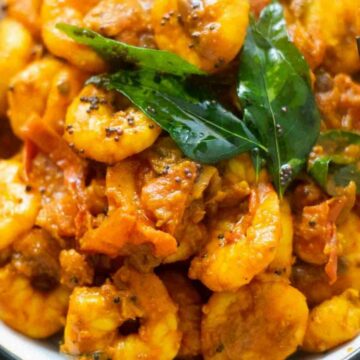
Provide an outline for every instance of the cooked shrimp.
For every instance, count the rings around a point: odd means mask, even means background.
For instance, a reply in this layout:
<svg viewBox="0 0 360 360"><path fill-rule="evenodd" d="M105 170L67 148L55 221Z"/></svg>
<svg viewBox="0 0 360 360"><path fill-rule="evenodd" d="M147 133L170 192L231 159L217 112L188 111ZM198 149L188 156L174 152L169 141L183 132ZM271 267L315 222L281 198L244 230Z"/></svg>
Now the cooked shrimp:
<svg viewBox="0 0 360 360"><path fill-rule="evenodd" d="M38 114L47 125L60 134L64 132L64 124L66 111L68 106L80 90L86 78L85 75L75 68L55 59L49 57L45 57L30 64L13 78L10 83L11 88L8 93L9 107L8 113L13 131L18 137L23 138L22 128L32 114Z"/></svg>
<svg viewBox="0 0 360 360"><path fill-rule="evenodd" d="M233 293L216 293L210 299L207 305L203 308L204 316L202 323L202 347L205 360L213 359L220 360L237 360L241 355L241 359L252 360L266 360L270 358L274 360L283 360L296 351L297 347L302 343L306 328L308 316L308 310L304 296L298 291L285 282L259 282L255 281Z"/></svg>
<svg viewBox="0 0 360 360"><path fill-rule="evenodd" d="M18 273L11 264L0 270L0 319L11 327L28 336L34 338L46 338L58 332L64 325L68 303L69 293L64 287L59 286L50 291L44 291L36 289L32 284L30 279Z"/></svg>
<svg viewBox="0 0 360 360"><path fill-rule="evenodd" d="M155 0L152 11L153 25L156 42L159 48L176 53L200 68L206 71L212 72L222 67L232 61L240 50L243 44L248 23L249 11L249 2L246 0L215 0L211 1L207 0L203 1L177 0Z"/></svg>
<svg viewBox="0 0 360 360"><path fill-rule="evenodd" d="M30 30L33 35L38 37L40 34L40 28L41 24L40 17L40 11L42 0L5 0L6 11L8 16L12 18L17 20L22 23Z"/></svg>
<svg viewBox="0 0 360 360"><path fill-rule="evenodd" d="M154 255L161 258L170 255L176 251L176 240L172 235L163 231L156 229L154 222L146 216L141 206L139 190L141 182L141 169L142 163L135 160L126 160L108 168L107 175L107 194L109 202L109 210L108 217L103 221L99 227L88 231L80 241L82 250L91 253L98 252L113 257L120 255L128 255L132 253L132 247L141 245L150 246Z"/></svg>
<svg viewBox="0 0 360 360"><path fill-rule="evenodd" d="M7 104L6 95L10 80L14 75L24 67L31 58L32 52L34 48L34 43L31 35L27 29L19 22L9 18L0 19L0 116L4 116L6 113Z"/></svg>
<svg viewBox="0 0 360 360"><path fill-rule="evenodd" d="M355 38L360 33L360 0L354 0L333 1L321 0L308 1L304 0L293 0L290 6L290 15L288 15L288 21L290 25L290 32L293 33L294 42L303 52L314 68L323 63L327 70L334 74L341 73L356 73L360 68L359 60ZM295 23L295 29L292 28Z"/></svg>
<svg viewBox="0 0 360 360"><path fill-rule="evenodd" d="M141 191L141 202L146 213L149 217L155 221L156 227L166 232L171 234L177 239L178 245L177 252L167 257L163 262L175 262L187 259L199 251L206 240L206 231L205 227L201 222L205 216L204 204L202 200L202 193L207 187L214 172L214 168L208 167L200 169L199 165L192 161L184 160L174 164L167 165L165 173L146 182Z"/></svg>
<svg viewBox="0 0 360 360"><path fill-rule="evenodd" d="M85 156L98 161L113 164L142 151L152 145L160 134L161 130L154 122L146 117L142 112L131 106L123 110L118 111L114 108L113 103L115 99L113 93L108 92L98 89L94 86L88 85L81 92L71 105L68 110L66 118L66 124L67 132L65 136L66 140L71 143Z"/></svg>
<svg viewBox="0 0 360 360"><path fill-rule="evenodd" d="M48 186L50 178L55 174L55 187L49 187L50 199L55 200L56 195L60 195L61 203L60 209L64 213L58 213L57 210L58 203L55 201L49 210L57 221L61 223L63 215L68 217L70 221L74 223L73 231L70 236L80 237L88 226L90 221L90 214L87 208L87 203L85 187L85 175L86 165L68 145L65 140L50 127L36 114L32 114L26 123L23 128L23 133L26 140L25 149L30 148L36 145L35 152L31 157L28 153L25 157L30 159L27 168L27 174L31 173L32 161L38 149L48 157L57 170L50 177L46 168L38 169L46 175L35 180L37 185L43 181L44 187L38 189L44 194ZM54 224L52 219L44 219L51 228ZM64 187L57 193L57 187L58 184ZM68 196L68 203L64 197ZM35 150L29 150L29 154ZM63 176L63 181L60 180Z"/></svg>
<svg viewBox="0 0 360 360"><path fill-rule="evenodd" d="M194 162L184 159L179 149L169 137L162 137L140 157L148 162L156 176L145 181L141 191L141 201L147 215L154 220L157 227L162 230L174 235L178 243L178 247L175 253L165 258L163 262L169 263L188 259L199 251L203 246L206 239L206 229L202 221L205 215L205 193L212 179L217 173L217 168L210 166L202 166Z"/></svg>
<svg viewBox="0 0 360 360"><path fill-rule="evenodd" d="M336 222L344 209L348 206L348 200L345 195L336 197L316 205L304 207L300 220L295 225L294 248L296 253L300 259L309 263L317 265L327 264L325 268L331 282L336 282L337 264L337 257L341 252L341 248L339 244L336 228Z"/></svg>
<svg viewBox="0 0 360 360"><path fill-rule="evenodd" d="M311 352L321 352L325 351L352 339L360 333L360 299L358 290L348 289L342 294L324 302L311 310L303 345L304 350Z"/></svg>
<svg viewBox="0 0 360 360"><path fill-rule="evenodd" d="M40 226L50 232L53 236L58 238L65 237L74 237L76 233L75 224L75 219L78 211L77 202L73 195L67 188L64 183L64 175L60 169L47 157L42 154L38 154L32 162L32 169L30 173L30 182L33 188L41 192L41 207L36 220L36 225Z"/></svg>
<svg viewBox="0 0 360 360"><path fill-rule="evenodd" d="M19 236L30 230L33 226L40 207L40 195L26 185L22 178L22 168L21 163L15 160L1 160L0 163L0 251L8 246Z"/></svg>
<svg viewBox="0 0 360 360"><path fill-rule="evenodd" d="M178 357L187 359L201 355L200 332L202 312L201 313L202 303L201 298L198 292L187 277L179 271L165 270L160 275L160 277L164 283L172 299L179 306L179 329L183 334Z"/></svg>
<svg viewBox="0 0 360 360"><path fill-rule="evenodd" d="M71 355L77 355L108 351L110 347L117 337L118 329L125 320L129 318L135 318L143 313L138 308L130 299L131 295L126 291L117 289L112 283L107 283L100 287L76 287L73 292L70 298L69 309L66 324L64 338L64 344L61 349L65 353Z"/></svg>
<svg viewBox="0 0 360 360"><path fill-rule="evenodd" d="M233 291L250 282L254 276L263 271L274 259L281 234L279 200L271 185L261 183L252 192L249 205L249 214L242 216L236 224L236 219L227 218L225 213L225 221L216 221L212 228L210 240L198 257L192 261L189 273L191 278L200 280L213 291Z"/></svg>
<svg viewBox="0 0 360 360"><path fill-rule="evenodd" d="M333 284L329 284L328 276L322 267L304 263L295 264L292 270L292 283L306 296L307 300L310 305L317 305L326 300L330 299L332 296L339 295L348 288L352 288L360 291L360 249L358 240L360 235L360 217L352 210L343 222L337 226L337 236L339 245L342 250L342 254L339 258L339 262L337 279Z"/></svg>
<svg viewBox="0 0 360 360"><path fill-rule="evenodd" d="M270 272L273 272L278 275L282 275L286 277L289 277L291 273L291 268L294 262L293 255L293 221L291 211L291 209L287 200L283 199L280 204L280 213L281 231L281 235L278 246L276 249L275 258L270 264L267 270Z"/></svg>
<svg viewBox="0 0 360 360"><path fill-rule="evenodd" d="M335 128L347 130L355 130L360 131L360 84L352 79L351 77L345 74L339 74L332 78L329 73L322 71L318 71L315 84L316 98L317 102L327 128Z"/></svg>
<svg viewBox="0 0 360 360"><path fill-rule="evenodd" d="M103 353L115 360L125 359L130 360L144 358L162 360L172 360L176 355L180 346L181 335L178 329L177 307L173 303L160 279L152 273L141 274L128 267L123 267L114 275L114 285L109 282L100 288L76 288L71 297L65 332L65 341L61 351L71 355L77 355L93 353ZM139 321L139 329L127 335L121 333L127 323Z"/></svg>
<svg viewBox="0 0 360 360"><path fill-rule="evenodd" d="M42 10L42 33L44 41L48 49L55 55L64 58L81 69L92 72L99 72L104 71L106 67L102 59L94 52L87 47L79 45L69 38L55 27L57 23L66 23L92 29L112 38L129 43L133 45L144 46L153 46L152 35L150 10L152 5L152 0L92 0L79 2L71 0L44 0Z"/></svg>
<svg viewBox="0 0 360 360"><path fill-rule="evenodd" d="M76 43L65 34L55 27L57 23L65 23L84 27L83 18L87 12L99 3L99 0L92 0L79 2L70 0L63 1L55 0L44 0L41 11L42 33L43 41L51 53L57 56L64 58L76 66L86 71L93 72L101 72L105 70L106 66L104 62L97 54L87 47Z"/></svg>

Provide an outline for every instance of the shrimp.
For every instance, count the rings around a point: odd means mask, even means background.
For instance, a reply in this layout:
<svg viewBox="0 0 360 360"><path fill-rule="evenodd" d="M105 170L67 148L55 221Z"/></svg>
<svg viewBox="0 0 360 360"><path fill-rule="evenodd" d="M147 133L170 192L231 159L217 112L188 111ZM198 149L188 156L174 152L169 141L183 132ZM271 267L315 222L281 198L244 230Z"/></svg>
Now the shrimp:
<svg viewBox="0 0 360 360"><path fill-rule="evenodd" d="M164 283L171 297L179 307L179 329L183 334L178 357L187 359L195 357L201 354L200 332L202 312L201 313L202 303L201 298L198 292L187 277L179 271L165 270L160 275L160 277Z"/></svg>
<svg viewBox="0 0 360 360"><path fill-rule="evenodd" d="M176 251L176 240L172 235L160 230L156 229L152 220L148 218L141 207L140 196L138 189L141 188L140 171L142 163L135 160L125 160L108 169L106 179L108 201L109 203L109 211L108 215L98 228L90 229L80 240L80 245L82 250L89 253L101 253L113 257L120 255L128 255L132 253L132 246L150 245L154 255L161 258L170 255Z"/></svg>
<svg viewBox="0 0 360 360"><path fill-rule="evenodd" d="M329 280L327 275L323 268L319 266L303 263L297 263L292 270L292 283L306 296L307 300L310 305L317 305L326 300L329 300L332 296L339 295L347 289L352 288L360 291L360 269L359 265L360 253L360 249L358 240L360 233L360 217L353 211L347 215L345 220L337 226L337 235L339 246L342 250L339 260L337 279L333 284L329 284Z"/></svg>
<svg viewBox="0 0 360 360"><path fill-rule="evenodd" d="M155 40L159 48L173 52L177 54L205 71L212 72L221 68L233 60L240 50L243 44L248 23L249 11L249 2L245 0L206 0L202 1L180 0L155 0L152 11L152 20L155 36Z"/></svg>
<svg viewBox="0 0 360 360"><path fill-rule="evenodd" d="M300 292L283 281L263 282L255 281L235 292L214 293L203 309L204 315L201 328L203 353L205 360L237 360L241 355L241 359L252 360L269 360L269 353L272 360L283 360L296 351L297 347L302 343L308 318L308 310L304 296Z"/></svg>
<svg viewBox="0 0 360 360"><path fill-rule="evenodd" d="M0 19L0 117L5 116L7 107L6 94L11 78L19 71L30 61L34 47L34 42L30 33L22 24L15 20L8 18Z"/></svg>
<svg viewBox="0 0 360 360"><path fill-rule="evenodd" d="M295 43L305 55L305 56L314 69L322 63L327 70L334 74L337 74L342 72L352 74L360 70L360 66L355 38L360 33L360 0L350 0L336 1L318 0L310 1L302 0L300 1L292 1L289 8L288 21L293 38Z"/></svg>
<svg viewBox="0 0 360 360"><path fill-rule="evenodd" d="M9 108L8 113L13 131L19 138L25 138L22 129L31 115L36 114L51 128L60 134L64 133L64 124L67 107L80 90L86 78L85 74L73 67L51 57L47 57L30 63L25 69L20 72L11 80L8 95Z"/></svg>
<svg viewBox="0 0 360 360"><path fill-rule="evenodd" d="M202 221L205 215L205 193L217 171L216 167L201 165L184 159L179 149L169 137L162 137L154 145L142 154L141 158L147 161L156 176L147 180L142 188L141 195L142 204L148 216L152 218L160 229L174 235L178 244L176 252L165 258L163 263L169 263L186 260L195 254L202 248L207 237L206 228Z"/></svg>
<svg viewBox="0 0 360 360"><path fill-rule="evenodd" d="M295 226L294 249L300 259L309 263L317 265L327 264L325 268L331 282L336 282L337 257L341 252L341 248L339 244L336 227L336 220L337 222L342 212L348 205L349 199L345 195L336 197L316 205L304 207L300 220Z"/></svg>
<svg viewBox="0 0 360 360"><path fill-rule="evenodd" d="M24 24L30 31L35 37L39 37L41 24L40 17L40 11L42 0L5 0L6 11L8 16Z"/></svg>
<svg viewBox="0 0 360 360"><path fill-rule="evenodd" d="M144 358L162 360L172 360L176 355L180 347L181 335L178 329L177 307L173 303L160 279L152 273L141 274L129 267L122 267L114 276L113 282L109 281L100 288L90 288L80 287L76 288L71 296L69 310L66 322L64 344L60 350L70 355L92 354L97 353L104 354L114 360L126 359L128 360ZM126 329L126 325L134 324L139 323L139 329Z"/></svg>
<svg viewBox="0 0 360 360"><path fill-rule="evenodd" d="M114 93L108 92L98 89L92 85L87 85L69 107L66 117L66 130L65 139L70 143L74 145L77 150L85 156L97 161L112 164L120 161L130 156L141 152L153 144L161 132L161 128L137 109L131 106L123 110L118 111L114 108L113 103L115 99Z"/></svg>
<svg viewBox="0 0 360 360"><path fill-rule="evenodd" d="M225 220L220 218L216 221L211 230L211 237L209 242L196 258L192 261L189 272L190 278L200 280L213 291L234 291L251 281L253 277L261 272L275 259L276 249L279 243L281 234L279 200L276 192L272 189L271 185L260 183L256 189L252 191L249 206L249 213L236 222L238 215L238 209L230 218L224 213Z"/></svg>
<svg viewBox="0 0 360 360"><path fill-rule="evenodd" d="M204 204L202 197L203 193L207 187L211 178L216 170L212 167L201 167L194 162L185 160L172 164L168 164L163 175L150 180L145 183L141 192L141 202L146 213L150 218L155 220L156 227L166 232L171 234L177 239L178 245L177 251L164 259L165 264L188 259L190 257L200 250L206 239L206 231L205 227L201 222L205 216Z"/></svg>
<svg viewBox="0 0 360 360"><path fill-rule="evenodd" d="M345 290L345 292L326 301L314 308L310 313L309 320L304 338L303 349L310 352L323 352L354 338L360 333L360 302L359 291L352 289Z"/></svg>
<svg viewBox="0 0 360 360"><path fill-rule="evenodd" d="M92 72L103 72L106 68L104 61L94 52L87 47L77 44L56 28L56 23L67 23L95 30L106 36L135 45L142 46L153 46L150 9L152 4L152 0L91 0L79 2L72 0L44 0L41 14L42 22L42 35L45 43L50 52L57 56L64 58L81 69Z"/></svg>
<svg viewBox="0 0 360 360"><path fill-rule="evenodd" d="M30 337L39 339L48 337L56 333L63 328L65 320L68 303L69 293L67 289L61 286L55 288L50 291L39 290L32 285L31 280L27 277L18 273L11 264L0 269L0 319L8 325L18 331Z"/></svg>
<svg viewBox="0 0 360 360"><path fill-rule="evenodd" d="M36 225L40 226L45 229L57 238L76 237L76 218L79 210L78 207L79 203L76 198L65 183L65 177L63 172L49 157L40 153L33 159L31 171L29 174L29 180L32 187L41 193L41 207L36 219Z"/></svg>
<svg viewBox="0 0 360 360"><path fill-rule="evenodd" d="M0 163L0 251L13 243L16 238L30 230L33 226L40 207L40 195L25 183L22 178L22 167L20 162L16 160L1 160Z"/></svg>
<svg viewBox="0 0 360 360"><path fill-rule="evenodd" d="M44 0L41 11L42 33L43 40L46 46L53 55L64 58L72 64L86 71L93 72L102 72L106 70L105 62L94 52L86 46L79 45L72 40L65 34L55 27L57 23L66 23L84 27L83 18L86 13L98 4L99 0L84 1L80 2L69 0L64 1L54 0Z"/></svg>
<svg viewBox="0 0 360 360"><path fill-rule="evenodd" d="M333 77L328 73L320 70L317 74L315 85L316 97L317 103L322 114L324 122L328 128L341 128L345 130L355 130L360 131L360 85L349 76L345 74L339 74Z"/></svg>
<svg viewBox="0 0 360 360"><path fill-rule="evenodd" d="M100 227L87 233L81 241L82 249L86 251L106 253L110 256L115 256L121 253L133 253L129 247L133 245L151 244L153 248L153 254L158 257L162 257L162 261L167 263L187 259L200 249L206 238L206 230L202 221L205 215L203 195L216 169L212 167L202 166L186 159L166 160L166 153L173 154L168 147L168 140L161 140L145 154L141 154L140 159L125 160L108 169L107 176L107 192L109 207L109 216ZM123 234L120 241L119 234ZM115 233L113 225L117 228Z"/></svg>

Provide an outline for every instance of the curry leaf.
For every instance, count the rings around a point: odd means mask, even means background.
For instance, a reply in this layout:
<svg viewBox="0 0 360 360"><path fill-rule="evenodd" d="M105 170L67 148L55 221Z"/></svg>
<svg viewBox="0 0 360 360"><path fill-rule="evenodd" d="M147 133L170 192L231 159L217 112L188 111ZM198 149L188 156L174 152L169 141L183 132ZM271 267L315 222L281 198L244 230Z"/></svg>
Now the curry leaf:
<svg viewBox="0 0 360 360"><path fill-rule="evenodd" d="M115 90L123 94L149 117L155 121L162 128L166 130L187 156L202 163L214 163L233 156L239 153L248 151L255 148L260 148L266 152L266 150L249 131L243 122L203 91L200 91L186 81L178 77L166 74L161 74L147 70L135 70L131 71L120 71L112 75L95 76L88 81L102 86L109 90Z"/></svg>
<svg viewBox="0 0 360 360"><path fill-rule="evenodd" d="M119 67L120 63L134 64L140 67L177 75L184 75L195 74L200 75L205 74L204 72L175 54L167 51L158 50L133 46L128 44L104 37L96 32L86 29L80 28L76 26L60 23L55 26L74 40L80 44L89 46L105 59L113 65Z"/></svg>
<svg viewBox="0 0 360 360"><path fill-rule="evenodd" d="M316 105L315 99L311 89L309 76L310 70L302 55L290 41L286 30L286 26L281 5L275 2L265 8L260 17L259 21L251 20L243 50L240 57L240 65L237 91L239 99L244 111L244 120L250 130L269 151L264 156L276 187L281 194L306 163L307 158L319 134L320 124L320 117Z"/></svg>
<svg viewBox="0 0 360 360"><path fill-rule="evenodd" d="M360 148L360 134L348 131L334 130L330 130L320 135L317 145L317 149L314 153L320 152L320 154L313 159L310 160L308 168L309 172L312 176L329 194L334 195L336 191L335 187L339 186L343 187L348 185L350 181L354 181L357 186L357 193L360 194L360 162L359 158Z"/></svg>

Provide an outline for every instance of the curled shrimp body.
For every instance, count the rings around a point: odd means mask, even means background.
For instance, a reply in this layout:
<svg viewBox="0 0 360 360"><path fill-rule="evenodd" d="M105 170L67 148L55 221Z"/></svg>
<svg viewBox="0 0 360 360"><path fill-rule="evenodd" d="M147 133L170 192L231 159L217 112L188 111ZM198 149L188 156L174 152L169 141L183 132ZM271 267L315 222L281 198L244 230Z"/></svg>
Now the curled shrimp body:
<svg viewBox="0 0 360 360"><path fill-rule="evenodd" d="M259 282L255 281L235 292L214 293L203 309L202 333L202 349L205 360L236 360L240 358L248 360L283 360L296 351L297 347L302 343L308 318L308 310L304 296L299 291L282 281Z"/></svg>
<svg viewBox="0 0 360 360"><path fill-rule="evenodd" d="M141 274L129 267L123 267L114 276L114 284L109 282L100 288L76 288L71 297L65 332L65 342L61 350L71 355L76 355L96 353L102 353L114 360L127 359L127 360L146 359L169 360L174 359L180 346L181 335L178 329L177 307L173 303L160 279L152 273ZM137 332L125 335L121 333L130 321L141 323Z"/></svg>
<svg viewBox="0 0 360 360"><path fill-rule="evenodd" d="M124 42L139 46L153 47L150 10L151 8L152 0L91 0L85 1L65 0L44 0L42 8L42 33L45 44L50 51L57 56L64 58L71 63L84 70L92 72L99 72L104 71L106 67L104 62L97 54L87 47L77 44L56 28L56 23L67 23L91 29L99 32L105 36L111 37Z"/></svg>
<svg viewBox="0 0 360 360"><path fill-rule="evenodd" d="M212 1L206 0L202 1L178 0L155 0L152 12L154 33L156 42L159 48L176 53L195 65L206 71L212 72L222 67L232 61L240 50L244 40L248 23L249 9L249 4L247 0L218 0Z"/></svg>
<svg viewBox="0 0 360 360"><path fill-rule="evenodd" d="M360 249L358 240L360 235L360 218L355 211L351 211L347 216L345 220L340 223L337 227L337 238L342 252L338 260L337 280L330 285L328 276L322 266L305 263L298 263L293 266L292 271L292 282L306 297L308 302L311 306L318 305L323 302L330 299L335 295L339 295L347 289L351 288L360 291Z"/></svg>
<svg viewBox="0 0 360 360"><path fill-rule="evenodd" d="M80 90L85 79L85 75L77 69L51 57L46 57L42 59L32 62L12 79L10 85L11 87L8 93L9 108L8 113L13 131L18 137L23 138L22 128L31 115L35 114L41 117L44 122L54 130L61 134L63 133L66 110L68 106Z"/></svg>
<svg viewBox="0 0 360 360"><path fill-rule="evenodd" d="M360 302L359 291L352 289L348 289L343 293L324 302L311 310L304 341L303 347L306 351L313 352L322 352L335 347L347 341L352 339L360 333Z"/></svg>
<svg viewBox="0 0 360 360"><path fill-rule="evenodd" d="M14 75L24 67L31 58L32 52L34 48L34 43L30 32L19 22L10 18L0 19L0 116L5 115L7 106L6 95L10 80Z"/></svg>
<svg viewBox="0 0 360 360"><path fill-rule="evenodd" d="M98 161L112 164L142 151L152 145L160 134L161 130L155 123L134 107L128 107L124 110L117 111L113 106L114 98L114 94L96 88L95 86L90 85L85 87L71 105L68 110L66 118L66 124L67 132L65 136L66 140L71 143L85 156Z"/></svg>
<svg viewBox="0 0 360 360"><path fill-rule="evenodd" d="M11 244L17 237L31 229L35 222L40 206L40 195L31 189L27 187L21 176L22 174L22 168L21 163L15 160L1 160L0 163L0 251Z"/></svg>
<svg viewBox="0 0 360 360"><path fill-rule="evenodd" d="M354 0L333 1L321 0L307 1L305 0L291 0L286 13L289 26L289 31L293 38L294 42L303 53L312 68L316 68L321 64L333 74L342 73L356 73L360 68L356 43L355 38L359 33L360 29L360 0Z"/></svg>
<svg viewBox="0 0 360 360"><path fill-rule="evenodd" d="M106 68L105 63L97 54L87 47L78 44L73 41L65 34L55 27L57 23L66 23L84 27L83 20L84 15L94 7L100 0L81 1L71 0L62 1L56 0L44 0L41 11L42 33L43 41L51 53L57 56L64 58L81 69L92 72L103 72Z"/></svg>
<svg viewBox="0 0 360 360"><path fill-rule="evenodd" d="M200 253L192 262L189 273L191 278L200 280L213 291L233 291L250 282L254 276L263 271L274 259L281 234L279 200L277 195L270 185L264 184L259 184L257 189L253 191L250 198L249 213L236 222L237 214L227 217L226 213L224 219L215 222L212 231L210 241Z"/></svg>
<svg viewBox="0 0 360 360"><path fill-rule="evenodd" d="M65 322L69 293L67 289L60 286L50 291L44 291L36 289L32 284L29 278L17 272L11 264L0 270L0 317L6 324L20 332L32 338L45 338L51 336L61 330Z"/></svg>

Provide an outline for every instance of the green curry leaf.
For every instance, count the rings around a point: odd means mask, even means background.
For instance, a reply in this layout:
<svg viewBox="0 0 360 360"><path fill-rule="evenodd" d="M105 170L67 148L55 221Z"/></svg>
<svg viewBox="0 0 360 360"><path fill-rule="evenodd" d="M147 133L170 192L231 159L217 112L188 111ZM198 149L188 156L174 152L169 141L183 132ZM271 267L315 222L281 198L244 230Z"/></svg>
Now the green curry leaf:
<svg viewBox="0 0 360 360"><path fill-rule="evenodd" d="M281 194L306 163L307 158L319 134L320 124L320 118L309 80L310 70L302 55L290 41L287 32L282 6L275 2L264 9L257 23L252 18L248 31L243 50L240 57L237 93L244 111L244 120L250 130L268 151L264 156L276 187Z"/></svg>
<svg viewBox="0 0 360 360"><path fill-rule="evenodd" d="M201 75L205 74L204 72L177 55L167 51L138 47L104 37L96 32L71 25L60 23L55 26L74 40L80 44L89 46L107 61L115 67L122 63L136 65L140 67L177 75L185 75L194 74Z"/></svg>
<svg viewBox="0 0 360 360"><path fill-rule="evenodd" d="M336 189L337 186L344 187L348 185L350 181L354 181L357 186L357 193L360 194L360 160L357 152L360 151L360 134L352 132L339 130L331 130L321 134L318 141L317 146L321 148L321 155L317 156L309 161L308 171L317 182L331 195L335 195ZM354 150L354 154L345 150L351 145L358 147L358 151Z"/></svg>
<svg viewBox="0 0 360 360"><path fill-rule="evenodd" d="M232 157L237 154L251 150L255 148L261 148L265 153L266 150L249 131L244 123L215 100L202 89L201 91L184 79L167 74L161 74L147 70L124 70L111 75L95 76L88 81L100 85L109 90L116 90L125 96L163 129L167 131L182 150L188 157L203 163L214 163Z"/></svg>

